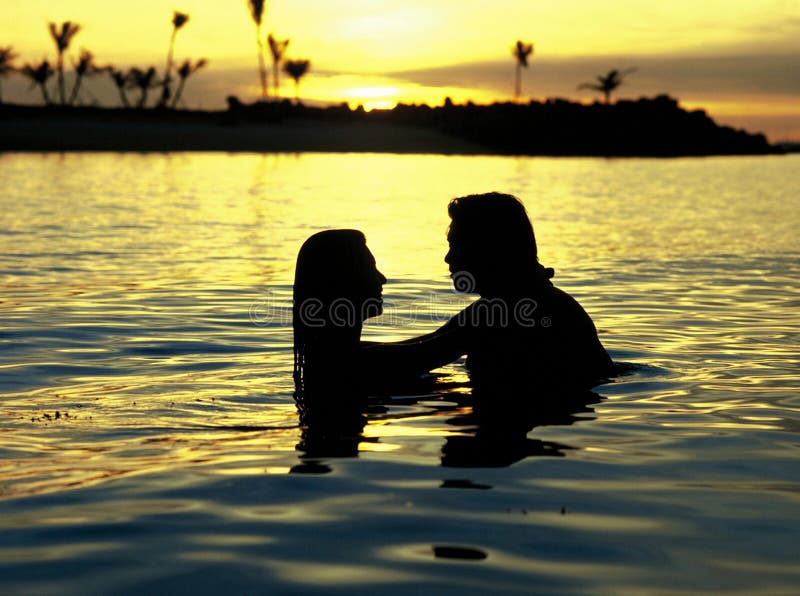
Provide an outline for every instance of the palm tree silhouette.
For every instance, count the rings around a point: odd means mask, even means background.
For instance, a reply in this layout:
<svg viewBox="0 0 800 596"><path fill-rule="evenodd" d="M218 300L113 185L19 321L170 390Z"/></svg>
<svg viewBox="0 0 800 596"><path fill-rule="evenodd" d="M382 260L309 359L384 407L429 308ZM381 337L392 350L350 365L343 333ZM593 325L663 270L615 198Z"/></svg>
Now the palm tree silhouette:
<svg viewBox="0 0 800 596"><path fill-rule="evenodd" d="M514 96L516 100L519 100L521 93L521 74L522 68L528 68L528 58L533 52L533 44L528 44L520 40L518 40L512 50L512 54L516 57L515 86Z"/></svg>
<svg viewBox="0 0 800 596"><path fill-rule="evenodd" d="M68 21L64 21L59 29L56 23L50 22L49 27L50 34L56 44L58 56L57 61L58 83L60 102L62 105L66 105L66 96L63 72L63 57L72 40L82 27L79 24Z"/></svg>
<svg viewBox="0 0 800 596"><path fill-rule="evenodd" d="M610 101L612 92L622 85L624 78L629 74L637 70L635 67L624 71L620 71L616 69L610 71L604 75L597 75L597 83L584 83L578 86L578 89L591 89L603 93L605 97L605 103L610 105Z"/></svg>
<svg viewBox="0 0 800 596"><path fill-rule="evenodd" d="M283 68L284 72L290 76L295 82L296 96L296 100L299 104L299 81L310 69L310 60L285 60Z"/></svg>
<svg viewBox="0 0 800 596"><path fill-rule="evenodd" d="M113 66L108 66L103 69L108 72L119 92L121 102L123 107L129 108L130 104L126 94L125 89L129 84L131 80L129 74L120 69L118 69Z"/></svg>
<svg viewBox="0 0 800 596"><path fill-rule="evenodd" d="M253 22L256 26L256 37L258 50L259 70L259 74L262 92L262 99L267 99L267 78L263 45L261 39L261 29L265 5L265 0L248 0L248 4Z"/></svg>
<svg viewBox="0 0 800 596"><path fill-rule="evenodd" d="M0 104L3 104L2 95L2 89L1 85L2 79L7 76L12 72L16 70L13 64L14 60L19 56L13 51L13 46L7 46L3 47L0 47Z"/></svg>
<svg viewBox="0 0 800 596"><path fill-rule="evenodd" d="M166 105L170 97L171 93L170 85L171 83L171 73L173 65L173 54L175 41L178 30L182 28L189 20L189 15L178 11L173 11L173 16L172 21L173 27L170 39L164 77L162 85L162 94L158 106L162 107Z"/></svg>
<svg viewBox="0 0 800 596"><path fill-rule="evenodd" d="M171 107L175 109L179 102L185 85L186 79L198 70L206 66L208 62L205 58L198 60L193 66L190 60L185 60L181 66L177 69L177 73L180 78L180 82L173 99Z"/></svg>
<svg viewBox="0 0 800 596"><path fill-rule="evenodd" d="M290 39L279 40L270 33L268 37L268 44L272 55L273 65L273 92L276 98L278 97L279 83L279 67L286 49L289 44Z"/></svg>
<svg viewBox="0 0 800 596"><path fill-rule="evenodd" d="M149 89L158 87L159 83L155 80L156 72L156 68L151 66L145 71L135 67L131 68L128 74L129 85L133 87L138 87L140 91L140 97L136 107L140 108L144 108L146 104Z"/></svg>
<svg viewBox="0 0 800 596"><path fill-rule="evenodd" d="M78 61L73 61L76 76L70 96L68 104L73 105L77 100L83 77L90 77L100 73L104 70L94 63L94 55L86 49L82 49Z"/></svg>
<svg viewBox="0 0 800 596"><path fill-rule="evenodd" d="M47 91L46 83L55 73L54 69L46 59L37 65L25 64L22 69L21 73L32 81L31 87L39 84L44 101L46 105L51 105L51 100Z"/></svg>

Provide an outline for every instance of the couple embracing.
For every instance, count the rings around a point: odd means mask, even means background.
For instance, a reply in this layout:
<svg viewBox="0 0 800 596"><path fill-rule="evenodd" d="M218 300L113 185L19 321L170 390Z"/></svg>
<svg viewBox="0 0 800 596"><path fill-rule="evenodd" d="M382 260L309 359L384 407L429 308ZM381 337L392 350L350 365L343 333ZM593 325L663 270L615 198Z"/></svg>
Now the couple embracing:
<svg viewBox="0 0 800 596"><path fill-rule="evenodd" d="M378 269L362 233L355 230L328 230L312 235L303 245L298 256L295 278L293 314L294 342L294 379L298 395L359 395L386 384L386 379L404 382L465 356L472 385L479 387L525 388L525 393L538 390L587 389L615 375L615 366L598 339L594 323L576 300L552 284L553 270L540 265L533 228L523 204L511 194L489 193L455 198L447 207L451 221L447 234L449 249L445 258L457 290L477 294L481 297L433 333L401 342L383 343L363 342L360 338L363 321L382 312L381 291L386 279Z"/></svg>

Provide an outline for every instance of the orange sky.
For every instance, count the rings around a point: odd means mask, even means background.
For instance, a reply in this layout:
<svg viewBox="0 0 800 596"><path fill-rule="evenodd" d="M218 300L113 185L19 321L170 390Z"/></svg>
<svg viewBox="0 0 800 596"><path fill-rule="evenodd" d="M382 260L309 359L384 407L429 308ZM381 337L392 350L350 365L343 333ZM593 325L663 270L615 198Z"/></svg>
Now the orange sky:
<svg viewBox="0 0 800 596"><path fill-rule="evenodd" d="M535 43L534 58L524 75L523 94L536 99L554 96L589 100L593 93L577 89L578 84L612 68L637 67L619 91L620 97L671 93L689 108L704 107L719 121L767 132L772 140L800 139L800 7L798 0L676 0L655 5L634 0L561 0L557 3L520 0L310 0L304 2L268 1L263 31L291 38L287 56L312 60L312 69L299 88L303 98L385 107L402 100L440 104L446 96L485 102L509 98L512 90L514 62L509 49L518 38ZM42 0L26 0L5 8L8 27L0 45L13 45L22 63L56 55L47 31L47 21L77 20L83 27L70 48L74 53L86 46L101 63L164 67L173 8L190 13L190 22L177 34L176 59L208 57L211 65L188 82L185 102L191 107L222 108L228 94L250 101L258 96L255 32L244 0L223 3L213 0L139 0L135 3L110 3L106 0L72 0L60 3ZM19 76L3 81L6 101L36 102L40 97ZM86 89L102 104L114 105L116 98L108 81L92 81ZM285 80L280 93L293 96L295 90Z"/></svg>

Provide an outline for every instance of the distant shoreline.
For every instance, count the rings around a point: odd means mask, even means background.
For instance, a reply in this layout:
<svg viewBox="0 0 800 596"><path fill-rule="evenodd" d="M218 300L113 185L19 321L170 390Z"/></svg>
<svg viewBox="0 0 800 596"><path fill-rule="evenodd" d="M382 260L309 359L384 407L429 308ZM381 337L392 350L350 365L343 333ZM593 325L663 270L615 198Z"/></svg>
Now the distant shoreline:
<svg viewBox="0 0 800 596"><path fill-rule="evenodd" d="M126 120L114 121L96 120L85 118L48 120L0 121L0 151L63 152L67 151L130 152L180 152L189 151L220 152L339 152L418 153L476 155L491 153L486 148L422 128L377 123L329 124L320 125L312 121L297 120L290 123L253 123L245 125L226 125L215 122L146 122Z"/></svg>
<svg viewBox="0 0 800 596"><path fill-rule="evenodd" d="M673 99L662 97L631 102L586 105L557 100L539 104L447 105L436 108L400 105L392 110L373 111L351 110L345 105L324 108L296 105L287 101L246 105L231 97L228 111L148 110L114 108L0 105L0 151L64 152L73 151L171 152L176 151L268 152L358 152L447 154L458 155L531 155L554 156L657 157L776 154L785 152L782 147L769 144L764 136L717 125L703 112L686 112Z"/></svg>

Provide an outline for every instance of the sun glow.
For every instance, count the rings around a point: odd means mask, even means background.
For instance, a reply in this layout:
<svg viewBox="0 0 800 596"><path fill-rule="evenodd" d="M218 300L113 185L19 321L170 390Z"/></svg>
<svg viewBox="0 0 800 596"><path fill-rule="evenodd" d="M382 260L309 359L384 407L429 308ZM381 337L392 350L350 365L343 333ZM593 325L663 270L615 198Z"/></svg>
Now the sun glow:
<svg viewBox="0 0 800 596"><path fill-rule="evenodd" d="M362 88L353 88L344 90L344 96L349 97L363 99L373 99L395 97L398 95L399 89L396 87L364 87Z"/></svg>
<svg viewBox="0 0 800 596"><path fill-rule="evenodd" d="M371 111L377 109L392 109L398 102L399 88L388 86L386 87L365 87L344 89L341 93L346 98L351 106L356 105L362 105L366 111Z"/></svg>
<svg viewBox="0 0 800 596"><path fill-rule="evenodd" d="M397 102L389 100L373 100L369 101L364 101L363 106L366 111L379 110L389 110L393 108L397 105Z"/></svg>

